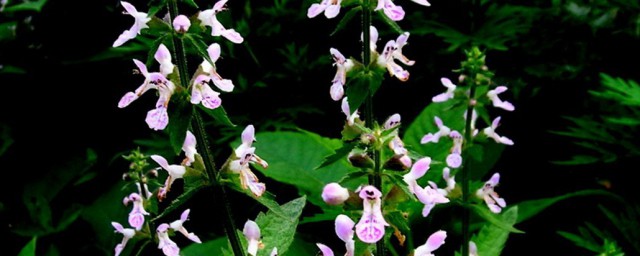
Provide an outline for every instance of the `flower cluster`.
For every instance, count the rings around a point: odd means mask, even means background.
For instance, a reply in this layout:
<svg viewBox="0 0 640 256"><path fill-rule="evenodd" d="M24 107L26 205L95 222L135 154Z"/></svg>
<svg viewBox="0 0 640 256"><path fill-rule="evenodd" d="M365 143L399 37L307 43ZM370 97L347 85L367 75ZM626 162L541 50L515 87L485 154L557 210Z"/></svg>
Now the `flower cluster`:
<svg viewBox="0 0 640 256"><path fill-rule="evenodd" d="M264 168L268 168L268 163L255 154L256 147L251 146L255 140L255 130L253 125L248 125L243 131L241 136L242 142L235 150L233 159L229 165L229 169L234 173L239 174L241 185L243 189L249 189L255 196L260 197L265 192L266 188L265 184L260 182L254 173L250 170L249 165L251 163L256 163L260 165Z"/></svg>
<svg viewBox="0 0 640 256"><path fill-rule="evenodd" d="M314 18L323 12L328 19L335 18L339 14L342 0L323 0L319 3L315 3L310 6L306 15L310 18ZM386 16L390 19L394 21L398 21L403 19L405 15L405 12L402 7L394 4L392 0L378 0L375 10L376 11L382 10ZM430 6L429 2L425 0L411 0L414 2L421 5L426 6Z"/></svg>

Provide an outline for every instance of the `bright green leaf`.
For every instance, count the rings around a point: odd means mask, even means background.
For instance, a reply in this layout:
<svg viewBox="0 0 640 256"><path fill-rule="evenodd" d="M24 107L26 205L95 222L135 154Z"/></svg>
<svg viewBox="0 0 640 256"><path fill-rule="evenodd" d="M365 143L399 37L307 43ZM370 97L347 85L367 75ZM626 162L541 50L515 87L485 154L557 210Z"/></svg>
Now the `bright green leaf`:
<svg viewBox="0 0 640 256"><path fill-rule="evenodd" d="M517 222L510 223L512 222L510 220L506 220L500 215L496 214L492 212L484 205L479 205L475 204L468 207L479 216L487 221L493 225L504 230L508 232L519 233L525 233L521 231L512 226ZM514 206L515 210L515 215L517 218L517 206ZM514 214L513 212L509 214Z"/></svg>
<svg viewBox="0 0 640 256"><path fill-rule="evenodd" d="M9 6L4 9L3 12L8 13L22 11L31 11L40 12L45 4L47 3L47 0L38 0L36 1L25 1L19 4Z"/></svg>
<svg viewBox="0 0 640 256"><path fill-rule="evenodd" d="M382 83L383 77L381 73L377 71L369 70L362 70L349 79L346 86L347 86L346 94L348 98L349 107L352 114L364 103L364 102L369 95L374 95L379 88Z"/></svg>
<svg viewBox="0 0 640 256"><path fill-rule="evenodd" d="M475 236L471 239L476 243L478 250L478 255L487 256L499 256L507 241L510 232L502 227L497 226L487 222L480 230L477 236ZM518 217L518 207L517 206L508 209L498 216L497 217L501 223L511 226L515 224Z"/></svg>
<svg viewBox="0 0 640 256"><path fill-rule="evenodd" d="M234 127L236 126L229 118L226 112L222 106L220 106L217 108L212 110L204 107L205 106L199 105L199 108L213 118L219 123L225 125L225 126Z"/></svg>
<svg viewBox="0 0 640 256"><path fill-rule="evenodd" d="M283 216L269 212L266 214L260 213L255 221L261 229L262 241L266 249L259 251L258 255L260 256L265 255L266 256L270 255L271 249L277 246L279 254L284 254L292 243L295 235L298 224L299 218L305 205L306 199L304 196L297 199L295 199L281 206L281 210L286 214Z"/></svg>
<svg viewBox="0 0 640 256"><path fill-rule="evenodd" d="M567 199L579 196L612 196L617 198L617 196L609 192L602 190L583 190L571 193L570 193L555 197L532 200L521 202L508 208L519 207L519 212L516 224L526 220L532 217L554 204Z"/></svg>
<svg viewBox="0 0 640 256"><path fill-rule="evenodd" d="M334 153L329 155L325 157L321 165L316 168L316 169L320 169L336 162L342 159L345 159L347 156L353 149L356 145L356 143L345 143L341 148L337 149Z"/></svg>

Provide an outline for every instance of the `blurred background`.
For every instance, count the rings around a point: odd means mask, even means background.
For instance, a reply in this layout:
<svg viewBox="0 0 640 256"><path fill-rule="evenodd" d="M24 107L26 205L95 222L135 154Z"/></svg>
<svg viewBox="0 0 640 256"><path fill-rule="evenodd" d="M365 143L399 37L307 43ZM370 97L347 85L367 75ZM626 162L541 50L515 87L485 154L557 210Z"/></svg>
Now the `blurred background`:
<svg viewBox="0 0 640 256"><path fill-rule="evenodd" d="M559 196L585 189L601 189L615 193L617 197L593 196L573 197L553 205L537 216L516 226L527 233L511 235L502 254L507 255L625 255L640 255L640 209L634 174L639 169L640 141L636 135L640 124L640 47L640 3L636 0L577 0L491 1L485 0L431 1L432 7L421 7L409 1L396 0L408 13L399 26L412 34L402 53L416 61L408 82L387 78L373 101L378 121L399 112L408 125L443 89L438 79L444 76L454 80L465 50L475 44L487 53L487 66L496 74L494 80L509 87L506 99L516 104L516 111L502 114L501 133L516 142L505 150L494 169L503 175L498 192L509 202ZM121 175L128 170L128 162L121 157L137 147L149 152L168 149L153 142L169 135L149 130L143 119L156 100L147 95L123 110L116 107L121 96L142 84L141 75L133 75L133 58L146 60L152 40L141 36L116 50L110 46L120 33L132 25L132 17L124 15L119 1L4 0L0 20L0 164L3 176L0 188L0 230L6 255L16 255L34 236L38 236L36 255L110 255L119 237L113 234L108 215L126 216L126 209L120 205ZM211 135L216 144L213 149L223 161L231 150L230 144L247 124L254 124L259 131L308 130L327 137L339 138L344 116L329 95L330 82L336 72L328 49L335 47L348 57L359 58L360 37L358 16L330 36L347 10L335 19L306 18L306 10L315 0L231 0L221 19L242 34L246 41L238 46L222 40L223 57L218 63L218 72L235 82L236 91L222 95L223 106L238 127L217 127ZM222 229L211 229L206 225L216 225L215 210L206 205L207 195L196 195L192 207L203 209L202 218L209 221L193 229L203 237L222 235ZM295 189L264 179L281 204L295 197ZM377 15L373 16L381 38L378 48L398 34ZM130 1L141 11L148 11L147 1ZM197 14L197 9L186 6L180 10L189 16ZM203 8L210 8L213 2L195 1ZM247 201L248 209L259 209L255 203ZM313 230L314 225L302 226L301 231ZM195 57L190 63L200 63Z"/></svg>

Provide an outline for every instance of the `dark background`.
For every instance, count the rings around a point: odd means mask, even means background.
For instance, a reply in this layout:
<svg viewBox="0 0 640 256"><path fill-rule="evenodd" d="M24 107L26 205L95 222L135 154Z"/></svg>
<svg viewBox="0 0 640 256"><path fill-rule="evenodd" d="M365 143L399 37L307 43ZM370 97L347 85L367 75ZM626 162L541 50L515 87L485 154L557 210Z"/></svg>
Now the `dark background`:
<svg viewBox="0 0 640 256"><path fill-rule="evenodd" d="M0 160L2 172L0 223L9 254L15 254L29 239L12 233L12 228L26 220L22 194L26 184L43 177L91 149L97 154L96 177L86 184L66 190L55 204L66 205L72 202L88 205L119 180L128 163L118 156L136 147L132 140L151 138L150 134L166 136L147 128L143 118L156 100L148 94L124 109L116 108L120 97L140 84L141 76L132 74L132 58L146 58L146 52L134 52L127 55L107 51L120 33L131 26L131 17L120 15L122 10L117 1L53 1L48 1L41 13L22 13L9 17L0 14L0 20L20 20L15 40L1 41L0 64L18 66L25 70L24 74L0 74L0 123L14 142ZM631 178L638 158L622 158L614 163L573 166L555 165L549 161L569 159L575 152L574 139L552 134L550 130L564 130L569 123L563 116L597 115L604 107L592 100L587 91L599 87L598 73L602 72L627 79L638 79L638 36L624 32L632 25L633 12L619 8L615 19L607 26L595 29L586 21L572 18L566 10L545 1L535 1L526 5L548 12L531 22L532 26L509 41L507 50L487 49L487 64L496 74L496 80L513 88L502 97L516 104L516 112L503 114L501 132L515 141L515 145L506 149L495 169L503 173L499 192L509 203L558 195L588 188L605 188L602 183L607 180L611 186L606 188L637 204L636 182ZM237 124L253 123L262 130L287 129L296 126L333 138L338 138L343 117L338 104L329 98L330 81L334 74L328 49L334 46L347 56L357 56L359 32L357 16L345 30L329 36L339 19L327 20L321 16L311 19L305 17L307 7L312 1L286 3L286 8L273 15L263 9L271 7L269 1L250 3L251 17L241 17L247 14L247 1L235 0L229 3L231 19L247 22L237 29L245 36L246 44L233 48L233 56L223 56L219 69L221 74L235 80L241 74L247 81L247 86L241 86L232 94L223 94L223 105ZM457 68L463 57L461 49L445 51L450 45L436 34L415 32L402 52L417 62L407 83L387 78L374 100L376 117L380 120L393 113L400 112L405 120L412 120L442 88L439 83L439 77L457 77L451 70ZM511 235L503 255L583 255L588 253L556 234L557 230L573 232L586 221L595 222L604 228L615 230L596 207L600 203L621 207L599 197L584 197L557 204L532 219L517 226L527 234ZM404 28L419 30L419 20L435 20L466 31L472 28L468 24L481 22L483 9L473 2L432 1L432 8L422 8L408 1L396 1L407 9L407 19L399 23ZM46 237L43 241L58 244L62 255L91 251L91 247L74 248L71 238L92 243L91 227L79 220L63 233ZM381 31L380 49L383 43L396 35L377 19L373 22ZM240 131L222 130L218 139L226 146ZM143 1L131 1L141 11L147 10ZM291 188L283 187L275 191L292 192ZM524 3L499 1L503 5ZM542 75L531 71L537 68L544 71ZM591 2L591 8L605 8ZM252 60L250 49L260 62ZM32 16L30 23L23 22L27 16ZM212 3L197 3L207 7ZM195 9L184 8L193 14Z"/></svg>

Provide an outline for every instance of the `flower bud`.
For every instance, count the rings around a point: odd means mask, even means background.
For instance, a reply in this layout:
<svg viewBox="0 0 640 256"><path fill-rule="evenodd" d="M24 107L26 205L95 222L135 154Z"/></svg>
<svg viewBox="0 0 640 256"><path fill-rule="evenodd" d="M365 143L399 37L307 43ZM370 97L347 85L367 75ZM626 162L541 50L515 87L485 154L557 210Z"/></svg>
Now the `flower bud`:
<svg viewBox="0 0 640 256"><path fill-rule="evenodd" d="M353 153L353 152L349 154L348 159L351 164L355 167L368 168L370 168L374 166L374 162L373 161L369 155L365 153Z"/></svg>
<svg viewBox="0 0 640 256"><path fill-rule="evenodd" d="M173 22L173 26L176 31L180 33L185 33L189 28L191 24L189 18L184 15L180 15L176 17Z"/></svg>
<svg viewBox="0 0 640 256"><path fill-rule="evenodd" d="M411 167L412 162L410 158L406 155L395 155L387 161L384 165L384 168L387 169L391 170L402 171L406 170L410 167Z"/></svg>
<svg viewBox="0 0 640 256"><path fill-rule="evenodd" d="M322 197L324 202L330 205L337 205L341 204L349 198L349 193L347 189L341 186L337 183L329 183L323 188Z"/></svg>
<svg viewBox="0 0 640 256"><path fill-rule="evenodd" d="M448 155L446 159L447 165L452 168L457 168L461 166L462 162L462 158L460 154L454 153L452 153Z"/></svg>

